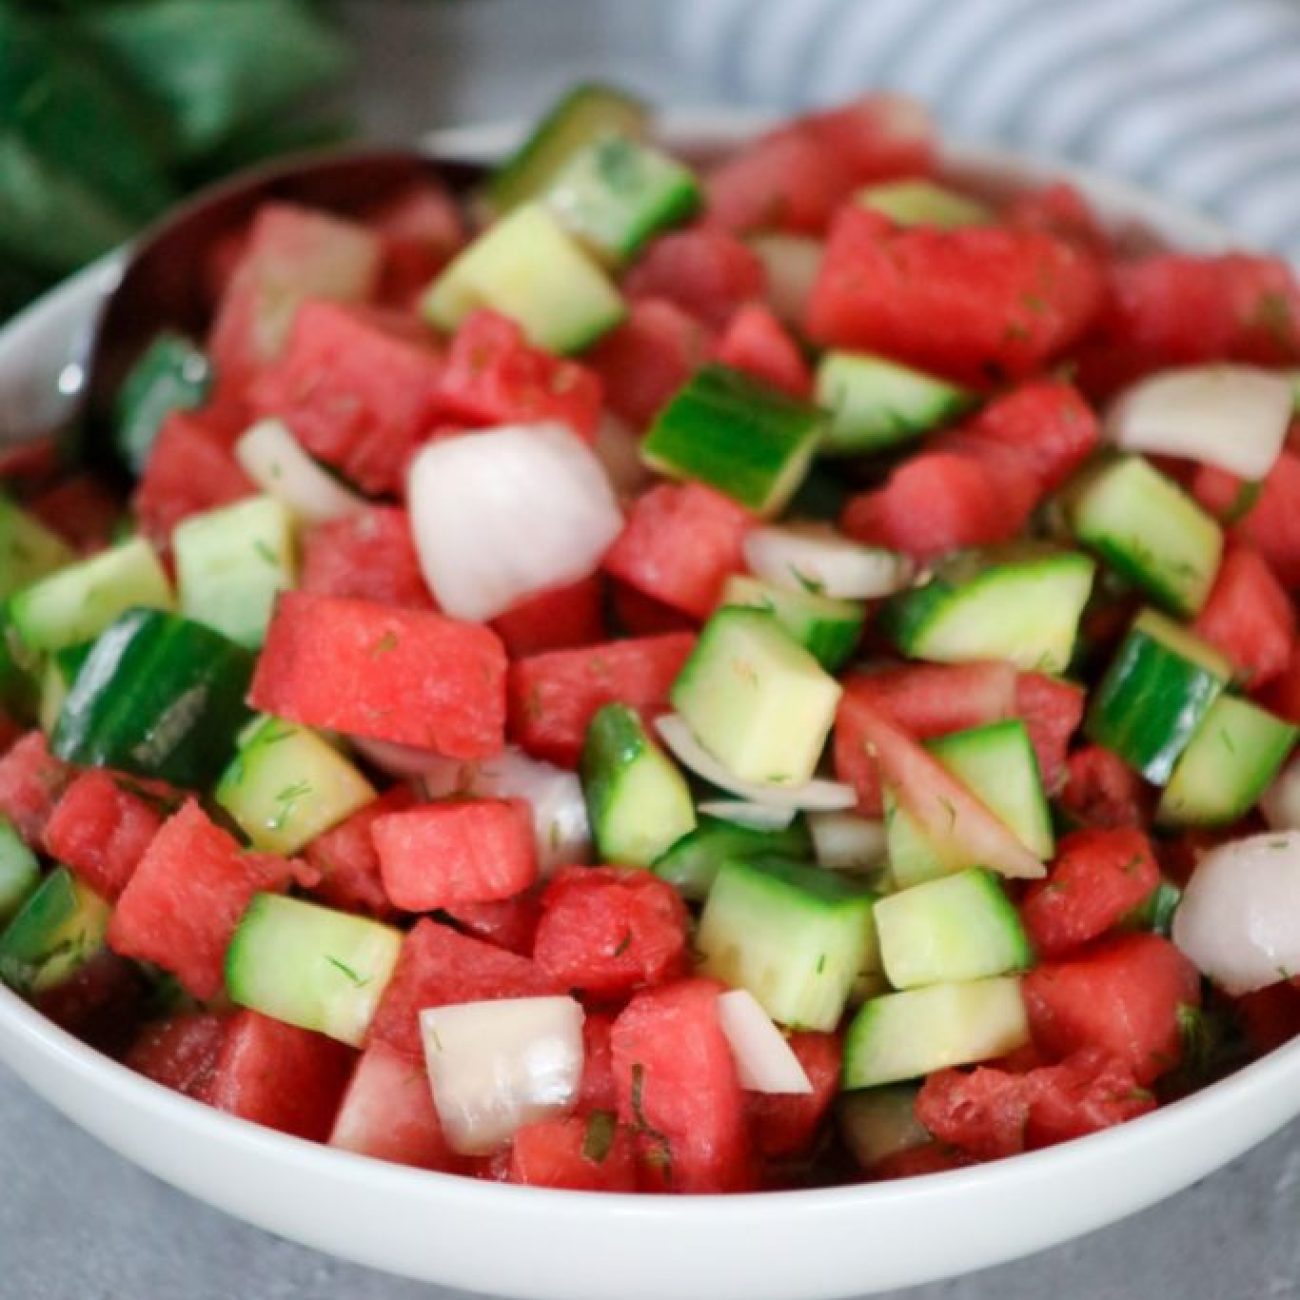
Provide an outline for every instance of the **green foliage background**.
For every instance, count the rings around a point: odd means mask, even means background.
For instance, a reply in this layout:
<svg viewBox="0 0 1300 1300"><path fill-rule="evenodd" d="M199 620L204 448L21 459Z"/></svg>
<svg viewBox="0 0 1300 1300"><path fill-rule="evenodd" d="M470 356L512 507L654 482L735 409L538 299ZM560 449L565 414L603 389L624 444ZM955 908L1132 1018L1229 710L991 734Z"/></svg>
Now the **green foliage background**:
<svg viewBox="0 0 1300 1300"><path fill-rule="evenodd" d="M322 6L310 0L0 0L0 320L50 284L125 239L188 189L271 154L339 138L344 132L326 94L348 72L347 46Z"/></svg>

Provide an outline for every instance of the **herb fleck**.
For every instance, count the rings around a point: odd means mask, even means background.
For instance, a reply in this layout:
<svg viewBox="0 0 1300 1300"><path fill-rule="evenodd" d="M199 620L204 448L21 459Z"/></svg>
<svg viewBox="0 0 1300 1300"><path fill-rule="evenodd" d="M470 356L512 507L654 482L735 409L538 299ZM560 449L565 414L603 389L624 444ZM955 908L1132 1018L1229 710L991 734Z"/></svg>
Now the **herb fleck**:
<svg viewBox="0 0 1300 1300"><path fill-rule="evenodd" d="M285 787L276 794L275 799L277 810L267 824L267 828L273 831L278 831L284 828L300 802L311 795L313 788L309 781L303 780Z"/></svg>
<svg viewBox="0 0 1300 1300"><path fill-rule="evenodd" d="M631 945L633 936L629 928L624 934L612 954L616 958L621 956L628 950Z"/></svg>
<svg viewBox="0 0 1300 1300"><path fill-rule="evenodd" d="M390 652L397 648L399 641L396 633L390 630L383 635L371 648L370 653L371 657L377 657Z"/></svg>
<svg viewBox="0 0 1300 1300"><path fill-rule="evenodd" d="M611 1111L597 1110L590 1115L582 1148L582 1156L593 1163L602 1163L610 1153L616 1133L616 1118Z"/></svg>
<svg viewBox="0 0 1300 1300"><path fill-rule="evenodd" d="M370 977L362 977L351 967L336 957L326 954L326 961L338 970L357 988L363 988L371 982Z"/></svg>

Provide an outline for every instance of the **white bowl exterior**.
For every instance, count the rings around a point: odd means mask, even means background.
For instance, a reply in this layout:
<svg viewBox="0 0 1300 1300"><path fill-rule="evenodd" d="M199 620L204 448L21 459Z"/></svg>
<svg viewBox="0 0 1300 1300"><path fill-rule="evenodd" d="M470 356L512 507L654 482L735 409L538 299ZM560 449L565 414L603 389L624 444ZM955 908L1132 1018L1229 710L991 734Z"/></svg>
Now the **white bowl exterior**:
<svg viewBox="0 0 1300 1300"><path fill-rule="evenodd" d="M9 991L0 987L0 1058L45 1099L114 1149L170 1183L262 1228L373 1267L467 1289L544 1300L657 1300L707 1295L712 1300L820 1300L905 1286L994 1264L1100 1227L1180 1189L1245 1151L1300 1112L1300 1043L1282 1049L1196 1096L1114 1130L1010 1161L894 1183L748 1196L668 1198L541 1191L410 1170L308 1143L236 1120L144 1080L60 1031ZM48 298L0 332L0 438L42 398L32 377L58 375L49 358L67 355L116 267L110 258ZM955 161L1014 176L1071 176L1107 218L1139 220L1176 246L1214 252L1231 242L1220 228L1116 182L984 150L953 150ZM745 114L670 116L667 133L677 144L709 147L743 138L761 120ZM467 156L491 156L507 146L517 127L438 133L427 144Z"/></svg>

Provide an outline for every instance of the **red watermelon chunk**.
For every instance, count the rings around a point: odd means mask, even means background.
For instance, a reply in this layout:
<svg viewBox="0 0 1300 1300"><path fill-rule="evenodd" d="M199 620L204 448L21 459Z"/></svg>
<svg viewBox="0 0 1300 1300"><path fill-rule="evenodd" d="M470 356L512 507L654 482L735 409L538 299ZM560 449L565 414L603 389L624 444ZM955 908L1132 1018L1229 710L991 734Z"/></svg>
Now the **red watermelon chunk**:
<svg viewBox="0 0 1300 1300"><path fill-rule="evenodd" d="M1139 776L1116 753L1096 745L1088 745L1069 755L1066 765L1066 783L1058 798L1062 810L1075 821L1087 827L1108 828L1142 826L1149 818L1153 799Z"/></svg>
<svg viewBox="0 0 1300 1300"><path fill-rule="evenodd" d="M836 1034L805 1031L790 1034L788 1042L812 1084L812 1092L807 1094L748 1094L748 1108L756 1145L762 1155L776 1159L794 1158L807 1154L812 1148L840 1086L841 1044Z"/></svg>
<svg viewBox="0 0 1300 1300"><path fill-rule="evenodd" d="M1035 752L1044 790L1050 797L1058 792L1066 780L1066 755L1070 739L1081 724L1087 697L1082 687L1055 677L1039 673L1022 673L1017 676L1015 692L1015 715L1023 720Z"/></svg>
<svg viewBox="0 0 1300 1300"><path fill-rule="evenodd" d="M534 960L560 987L571 988L598 998L614 998L684 975L689 968L687 911L674 887L648 871L610 867L563 867L550 883L542 898L543 914L535 937Z"/></svg>
<svg viewBox="0 0 1300 1300"><path fill-rule="evenodd" d="M695 638L687 633L612 642L596 646L529 657L511 664L509 676L509 724L511 736L531 755L569 768L577 765L591 717L606 704L618 701L638 709L647 720L669 709L669 689L694 646Z"/></svg>
<svg viewBox="0 0 1300 1300"><path fill-rule="evenodd" d="M1291 722L1300 723L1300 644L1293 649L1284 671L1268 685L1259 698L1259 703Z"/></svg>
<svg viewBox="0 0 1300 1300"><path fill-rule="evenodd" d="M174 527L186 518L253 495L258 490L239 465L230 448L230 439L199 412L174 411L167 417L156 440L132 503L142 531L158 548L168 545Z"/></svg>
<svg viewBox="0 0 1300 1300"><path fill-rule="evenodd" d="M111 901L120 895L164 820L152 805L121 786L109 772L94 769L78 776L61 797L43 831L46 852L69 867L92 890Z"/></svg>
<svg viewBox="0 0 1300 1300"><path fill-rule="evenodd" d="M436 608L419 566L407 511L396 507L373 506L311 528L304 539L299 589L321 595L359 599L405 608L428 610Z"/></svg>
<svg viewBox="0 0 1300 1300"><path fill-rule="evenodd" d="M613 1015L597 1011L588 1011L583 1022L583 1071L577 1107L578 1112L586 1114L596 1110L616 1111L618 1103L617 1085L615 1079L612 1052Z"/></svg>
<svg viewBox="0 0 1300 1300"><path fill-rule="evenodd" d="M1076 830L1061 840L1047 879L1030 885L1022 905L1022 916L1028 935L1041 957L1055 958L1069 954L1108 931L1149 897L1160 882L1160 869L1148 838L1135 828Z"/></svg>
<svg viewBox="0 0 1300 1300"><path fill-rule="evenodd" d="M744 304L733 316L715 351L716 360L796 397L805 398L811 395L813 384L812 374L797 344L771 310L763 302Z"/></svg>
<svg viewBox="0 0 1300 1300"><path fill-rule="evenodd" d="M1280 981L1234 1000L1233 1005L1249 1043L1258 1054L1268 1053L1300 1035L1300 990L1292 981Z"/></svg>
<svg viewBox="0 0 1300 1300"><path fill-rule="evenodd" d="M404 309L413 309L428 285L465 242L465 229L459 206L443 186L432 182L419 182L365 213L366 225L382 240L383 260L377 294L379 301Z"/></svg>
<svg viewBox="0 0 1300 1300"><path fill-rule="evenodd" d="M693 632L698 625L696 620L684 612L646 595L638 589L611 577L609 583L613 630L634 638L654 637L679 632Z"/></svg>
<svg viewBox="0 0 1300 1300"><path fill-rule="evenodd" d="M182 1012L148 1024L140 1031L125 1058L127 1066L157 1083L195 1099L207 1100L217 1060L229 1021L227 1017L204 1011Z"/></svg>
<svg viewBox="0 0 1300 1300"><path fill-rule="evenodd" d="M74 769L51 755L44 734L38 731L31 731L18 740L0 759L0 814L9 819L25 842L33 848L39 848L45 828L61 796L75 775Z"/></svg>
<svg viewBox="0 0 1300 1300"><path fill-rule="evenodd" d="M1157 1100L1141 1086L1134 1070L1119 1058L1094 1049L1082 1049L1059 1064L1034 1070L1028 1077L1033 1091L1026 1137L1030 1149L1038 1149L1109 1128L1155 1110Z"/></svg>
<svg viewBox="0 0 1300 1300"><path fill-rule="evenodd" d="M290 861L265 854L244 854L232 836L208 819L196 801L190 800L161 826L129 880L111 917L107 942L118 954L154 963L173 973L188 993L201 1000L213 999L224 987L224 955L243 912L256 892L284 889L296 869Z"/></svg>
<svg viewBox="0 0 1300 1300"><path fill-rule="evenodd" d="M1103 283L1094 259L1071 244L1039 232L988 226L941 230L930 227L895 228L875 214L850 206L836 219L809 306L808 333L817 344L876 352L980 386L1001 376L1027 376L1067 350L1090 328L1102 301Z"/></svg>
<svg viewBox="0 0 1300 1300"><path fill-rule="evenodd" d="M519 658L555 650L568 649L597 643L605 638L603 583L597 573L566 586L546 590L527 598L491 621L490 626L502 640L511 658Z"/></svg>
<svg viewBox="0 0 1300 1300"><path fill-rule="evenodd" d="M642 298L629 304L628 318L599 342L586 359L601 378L609 408L636 430L646 429L666 402L679 390L710 353L712 334L698 320L666 297Z"/></svg>
<svg viewBox="0 0 1300 1300"><path fill-rule="evenodd" d="M979 1067L971 1071L943 1070L928 1076L916 1098L915 1113L920 1123L941 1141L978 1160L994 1160L1024 1151L1030 1108L1030 1090L1026 1076L988 1067Z"/></svg>
<svg viewBox="0 0 1300 1300"><path fill-rule="evenodd" d="M373 844L371 828L378 819L411 808L416 798L407 787L398 785L390 789L345 820L311 841L304 850L305 859L320 875L312 890L315 896L331 906L385 920L392 919L397 910L384 888L378 855Z"/></svg>
<svg viewBox="0 0 1300 1300"><path fill-rule="evenodd" d="M1221 517L1236 516L1243 502L1249 507L1231 526L1231 538L1256 549L1284 587L1290 590L1300 586L1300 455L1284 450L1265 479L1252 503L1243 481L1212 466L1199 467L1192 483L1193 496L1211 512Z"/></svg>
<svg viewBox="0 0 1300 1300"><path fill-rule="evenodd" d="M755 1184L755 1169L743 1093L730 1047L718 1021L717 1000L721 986L710 980L690 979L637 994L617 1018L612 1031L612 1052L621 1120L636 1129L642 1181L648 1186L679 1193L711 1193L750 1190Z"/></svg>
<svg viewBox="0 0 1300 1300"><path fill-rule="evenodd" d="M120 501L104 484L89 474L77 474L63 480L25 503L28 510L77 550L84 553L97 551L109 545L122 514Z"/></svg>
<svg viewBox="0 0 1300 1300"><path fill-rule="evenodd" d="M447 1145L434 1103L430 1082L422 1058L406 1056L379 1041L368 1046L357 1062L338 1109L327 1142L331 1146L380 1159L423 1169L459 1172L463 1163Z"/></svg>
<svg viewBox="0 0 1300 1300"><path fill-rule="evenodd" d="M580 1191L633 1192L637 1190L637 1148L632 1129L615 1123L608 1113L590 1117L574 1116L537 1122L521 1128L515 1135L510 1152L507 1181L520 1184Z"/></svg>
<svg viewBox="0 0 1300 1300"><path fill-rule="evenodd" d="M381 1042L416 1059L423 1052L417 1015L426 1008L473 1001L549 995L564 991L531 960L470 937L432 920L422 918L406 936L399 960L371 1023L368 1043Z"/></svg>
<svg viewBox="0 0 1300 1300"><path fill-rule="evenodd" d="M460 903L439 909L461 930L473 937L518 954L529 956L532 952L534 939L541 914L540 898L534 888L508 899L494 902Z"/></svg>
<svg viewBox="0 0 1300 1300"><path fill-rule="evenodd" d="M863 816L880 817L883 810L878 770L866 750L861 717L852 702L862 702L889 716L917 740L929 739L1013 716L1016 708L1017 674L1009 664L996 662L955 665L918 665L888 669L868 674L855 674L847 677L834 728L833 755L837 778L854 786Z"/></svg>
<svg viewBox="0 0 1300 1300"><path fill-rule="evenodd" d="M927 110L915 101L897 94L874 92L860 96L840 106L815 112L776 129L768 138L799 134L809 135L827 148L856 186L893 178L931 175L937 162L937 142L934 126Z"/></svg>
<svg viewBox="0 0 1300 1300"><path fill-rule="evenodd" d="M1254 690L1285 673L1296 635L1296 614L1289 597L1259 553L1247 546L1231 545L1224 556L1209 596L1193 625L1194 631L1224 654L1232 664L1240 681Z"/></svg>
<svg viewBox="0 0 1300 1300"><path fill-rule="evenodd" d="M537 879L537 864L531 807L526 801L477 799L425 805L379 817L370 825L386 893L400 909L421 912L459 904L501 901L521 892Z"/></svg>
<svg viewBox="0 0 1300 1300"><path fill-rule="evenodd" d="M1076 187L1066 182L1055 182L1042 187L1023 190L1015 195L1002 214L1003 221L1013 228L1036 230L1070 241L1099 257L1108 258L1112 253L1111 241L1087 201Z"/></svg>
<svg viewBox="0 0 1300 1300"><path fill-rule="evenodd" d="M484 308L471 314L460 326L450 346L439 390L439 410L445 419L474 426L560 421L588 441L593 441L602 406L602 386L596 374L582 363L553 355L530 344L517 322Z"/></svg>
<svg viewBox="0 0 1300 1300"><path fill-rule="evenodd" d="M764 292L766 275L761 261L747 245L726 230L701 226L668 234L655 239L626 277L624 288L630 300L667 299L711 329L723 330L736 311L744 304L760 298Z"/></svg>
<svg viewBox="0 0 1300 1300"><path fill-rule="evenodd" d="M45 1017L90 1046L116 1059L126 1052L149 1009L151 988L140 967L103 947L70 977L33 997L33 1006Z"/></svg>
<svg viewBox="0 0 1300 1300"><path fill-rule="evenodd" d="M322 1142L328 1139L357 1054L349 1047L323 1035L292 1026L250 1010L240 1010L228 1023L205 1097L216 1109L291 1135Z"/></svg>
<svg viewBox="0 0 1300 1300"><path fill-rule="evenodd" d="M431 337L414 319L325 301L306 301L299 310L283 353L255 381L249 391L251 404L260 415L283 418L304 448L370 493L396 493L403 487L407 462L437 421L442 362Z"/></svg>
<svg viewBox="0 0 1300 1300"><path fill-rule="evenodd" d="M778 230L816 235L825 230L837 208L848 198L855 182L824 143L803 132L766 137L732 155L711 170L706 182L708 220L728 230L741 234L762 230Z"/></svg>
<svg viewBox="0 0 1300 1300"><path fill-rule="evenodd" d="M209 337L209 350L223 392L241 392L257 372L279 356L289 336L299 306L310 298L359 303L369 298L378 284L384 251L378 237L354 223L326 214L286 204L270 203L263 206L255 218L237 266L230 272Z"/></svg>
<svg viewBox="0 0 1300 1300"><path fill-rule="evenodd" d="M969 1155L945 1143L933 1141L892 1154L877 1164L871 1171L874 1178L883 1181L909 1178L945 1172L970 1166L974 1161Z"/></svg>
<svg viewBox="0 0 1300 1300"><path fill-rule="evenodd" d="M286 591L278 600L248 699L254 708L309 726L433 750L452 758L475 759L497 754L504 746L506 655L498 637L485 627L455 621L431 612L398 609L368 601Z"/></svg>
<svg viewBox="0 0 1300 1300"><path fill-rule="evenodd" d="M625 528L604 558L604 568L620 580L660 602L702 620L714 610L728 575L744 571L743 541L753 521L745 510L709 487L694 482L681 485L662 484L647 492L634 503Z"/></svg>
<svg viewBox="0 0 1300 1300"><path fill-rule="evenodd" d="M1128 1065L1139 1083L1145 1085L1179 1064L1182 1052L1178 1021L1180 1008L1200 1006L1200 979L1195 968L1172 943L1154 934L1133 934L1106 941L1071 959L1044 963L1024 976L1022 985L1033 1039L1044 1051L1061 1058L1090 1046L1109 1053Z"/></svg>

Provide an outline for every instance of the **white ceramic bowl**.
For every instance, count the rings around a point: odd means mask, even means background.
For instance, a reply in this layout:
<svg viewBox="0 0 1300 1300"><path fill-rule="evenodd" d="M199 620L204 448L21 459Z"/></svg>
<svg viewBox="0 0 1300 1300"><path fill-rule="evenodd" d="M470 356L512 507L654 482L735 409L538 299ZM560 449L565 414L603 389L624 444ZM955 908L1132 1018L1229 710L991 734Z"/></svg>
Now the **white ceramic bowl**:
<svg viewBox="0 0 1300 1300"><path fill-rule="evenodd" d="M992 1265L1095 1229L1187 1186L1268 1136L1300 1111L1300 1042L1280 1050L1197 1095L1120 1128L1004 1162L887 1184L747 1196L671 1198L558 1192L485 1183L397 1167L294 1139L226 1116L151 1083L85 1047L0 987L0 1058L44 1098L105 1143L166 1181L264 1229L367 1265L438 1283L536 1300L660 1300L704 1296L712 1300L808 1300L870 1293ZM35 411L57 415L53 382L100 284L114 275L111 260L82 275L0 333L0 440ZM1113 181L980 151L955 150L956 161L1005 178L1070 174L1108 219L1143 225L1172 245L1211 251L1229 242L1219 228ZM681 145L724 144L754 129L755 118L698 116L669 120L668 136ZM513 137L507 128L435 136L431 143L468 155L497 152Z"/></svg>

